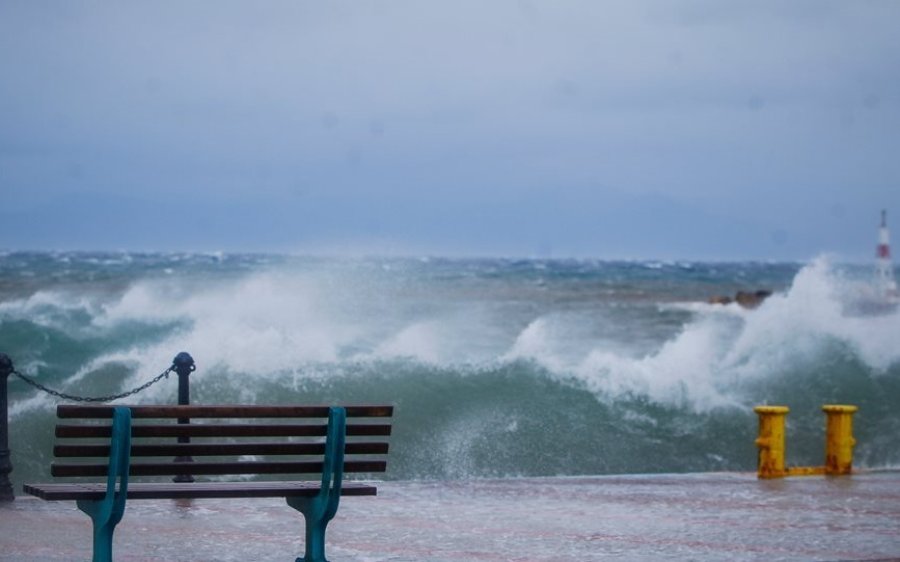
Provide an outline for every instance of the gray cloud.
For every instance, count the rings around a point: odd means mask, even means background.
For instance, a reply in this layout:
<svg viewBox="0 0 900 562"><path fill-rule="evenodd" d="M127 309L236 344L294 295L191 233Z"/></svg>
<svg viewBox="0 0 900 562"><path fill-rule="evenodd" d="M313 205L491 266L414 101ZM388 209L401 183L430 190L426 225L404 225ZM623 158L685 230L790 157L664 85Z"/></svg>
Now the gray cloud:
<svg viewBox="0 0 900 562"><path fill-rule="evenodd" d="M77 208L80 201L127 196L158 203L182 199L210 208L207 231L160 243L164 249L178 247L284 249L385 235L396 245L461 253L531 253L539 237L560 254L628 254L700 256L804 257L819 251L868 252L872 215L883 206L900 209L900 165L894 155L900 123L900 46L895 38L900 6L895 2L798 2L396 2L356 3L270 2L254 7L242 2L71 3L7 2L0 6L0 65L8 74L0 87L0 180L7 203L7 223L48 221L58 200ZM617 235L630 221L589 228L591 208L602 218L606 208L654 218L641 223L640 236ZM40 240L0 228L9 246L76 244L70 232L46 226ZM666 208L679 217L697 216L706 230L677 242L663 225L670 223ZM112 243L145 247L154 243L123 220ZM239 240L225 226L251 206L256 211ZM135 206L109 204L108 213L134 214ZM314 216L303 229L291 225L292 215ZM774 246L771 232L797 232ZM614 253L604 241L615 238L623 247ZM76 242L101 247L103 237ZM840 221L828 210L843 208Z"/></svg>

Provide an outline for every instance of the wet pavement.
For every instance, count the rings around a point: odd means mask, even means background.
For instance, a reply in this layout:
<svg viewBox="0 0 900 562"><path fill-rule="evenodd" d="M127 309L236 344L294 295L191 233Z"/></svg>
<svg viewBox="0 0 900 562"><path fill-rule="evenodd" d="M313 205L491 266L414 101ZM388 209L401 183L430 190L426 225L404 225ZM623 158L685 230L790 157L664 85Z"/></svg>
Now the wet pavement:
<svg viewBox="0 0 900 562"><path fill-rule="evenodd" d="M839 478L808 477L759 482L753 474L698 474L509 479L433 482L380 482L378 498L345 498L328 531L326 551L331 561L538 561L653 560L780 561L900 560L900 471L861 473ZM302 517L280 500L131 501L115 535L114 558L118 561L292 561L304 551ZM90 560L90 519L76 509L73 502L49 502L21 496L10 504L0 504L0 561L55 561Z"/></svg>

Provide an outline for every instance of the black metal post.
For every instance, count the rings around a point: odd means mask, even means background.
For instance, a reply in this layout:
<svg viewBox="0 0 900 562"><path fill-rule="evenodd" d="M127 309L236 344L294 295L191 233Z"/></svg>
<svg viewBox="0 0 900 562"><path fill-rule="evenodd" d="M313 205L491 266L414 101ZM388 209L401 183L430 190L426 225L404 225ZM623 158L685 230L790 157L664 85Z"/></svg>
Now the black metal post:
<svg viewBox="0 0 900 562"><path fill-rule="evenodd" d="M186 352L181 352L173 359L173 365L177 374L179 379L178 394L178 405L190 405L190 391L189 376L196 368L193 358ZM173 479L174 482L194 482L193 476L187 474L183 475L176 475ZM193 462L192 456L179 456L174 459L175 462ZM190 437L184 436L178 438L178 443L190 443ZM178 424L190 424L190 418L178 418Z"/></svg>
<svg viewBox="0 0 900 562"><path fill-rule="evenodd" d="M5 354L0 353L0 389L0 501L6 502L14 500L14 495L9 476L12 470L8 440L8 419L7 386L8 378L14 369L11 359Z"/></svg>

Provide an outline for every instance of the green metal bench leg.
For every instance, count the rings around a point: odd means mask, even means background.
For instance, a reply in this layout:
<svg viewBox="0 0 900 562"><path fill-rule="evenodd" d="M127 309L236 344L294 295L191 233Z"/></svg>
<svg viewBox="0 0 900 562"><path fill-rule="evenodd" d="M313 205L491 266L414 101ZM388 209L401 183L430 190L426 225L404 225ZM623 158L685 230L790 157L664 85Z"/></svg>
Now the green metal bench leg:
<svg viewBox="0 0 900 562"><path fill-rule="evenodd" d="M287 504L304 514L305 524L305 557L297 558L295 562L327 562L324 551L325 541L325 532L329 520L323 517L322 505L318 497L312 498L287 497Z"/></svg>
<svg viewBox="0 0 900 562"><path fill-rule="evenodd" d="M299 511L304 515L306 540L304 557L296 559L296 562L327 562L324 551L326 527L337 511L341 493L345 439L346 413L344 409L334 407L330 409L323 467L321 489L315 497L286 497L289 506Z"/></svg>
<svg viewBox="0 0 900 562"><path fill-rule="evenodd" d="M91 517L93 524L93 562L112 562L112 543L115 526L118 522L105 517L103 500L97 501L79 500L76 502L79 509L87 514Z"/></svg>
<svg viewBox="0 0 900 562"><path fill-rule="evenodd" d="M130 408L116 407L113 414L112 434L110 442L110 450L106 496L101 500L77 500L77 507L91 517L93 525L93 562L112 562L112 543L114 530L124 514L127 491L130 459L131 413ZM119 482L119 490L115 490L117 478Z"/></svg>

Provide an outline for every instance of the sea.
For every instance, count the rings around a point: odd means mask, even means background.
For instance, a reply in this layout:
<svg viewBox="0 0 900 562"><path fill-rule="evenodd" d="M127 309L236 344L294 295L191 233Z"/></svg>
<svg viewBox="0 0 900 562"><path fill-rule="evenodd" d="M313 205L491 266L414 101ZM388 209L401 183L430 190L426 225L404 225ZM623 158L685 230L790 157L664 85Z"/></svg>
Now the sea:
<svg viewBox="0 0 900 562"><path fill-rule="evenodd" d="M346 258L263 254L9 252L0 255L0 351L10 356L17 372L61 394L82 397L110 396L137 388L164 372L181 351L192 355L197 369L190 376L192 404L393 403L396 411L386 480L463 480L491 478L739 471L756 470L757 405L788 405L787 455L789 465L824 464L824 404L851 404L860 407L854 418L855 468L900 468L900 311L861 316L846 305L873 276L873 267L820 257L805 263L757 262L615 261L580 259ZM69 402L12 376L7 380L12 480L18 494L22 481L48 478L56 404ZM117 403L176 404L177 376L171 375ZM760 290L773 292L757 308L708 303L711 297Z"/></svg>

